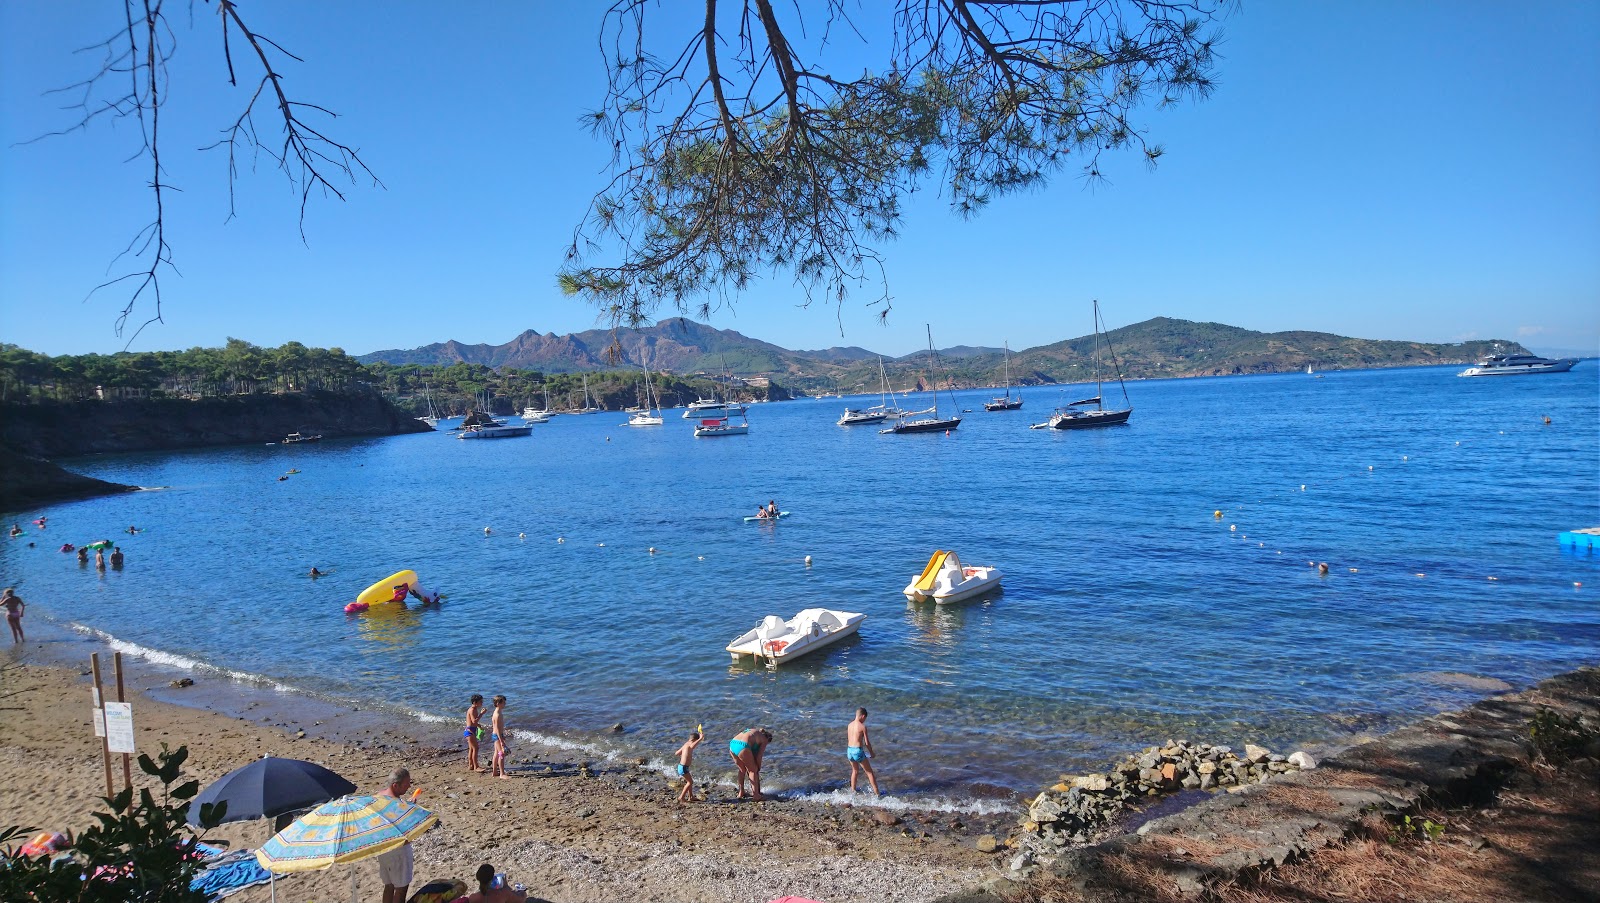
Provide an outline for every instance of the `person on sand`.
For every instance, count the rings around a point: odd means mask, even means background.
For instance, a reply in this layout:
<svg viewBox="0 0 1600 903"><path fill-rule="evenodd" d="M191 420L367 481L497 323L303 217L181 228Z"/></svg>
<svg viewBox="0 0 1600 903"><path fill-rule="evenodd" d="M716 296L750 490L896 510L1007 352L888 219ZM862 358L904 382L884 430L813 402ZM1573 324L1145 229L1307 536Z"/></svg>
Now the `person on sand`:
<svg viewBox="0 0 1600 903"><path fill-rule="evenodd" d="M846 756L850 766L850 788L852 793L856 792L859 771L864 770L874 795L881 795L870 759L874 756L866 724L868 713L865 708L858 708L856 716L847 727L847 745Z"/></svg>
<svg viewBox="0 0 1600 903"><path fill-rule="evenodd" d="M113 569L122 570L124 563L124 555L120 548L113 546L110 557L110 564Z"/></svg>
<svg viewBox="0 0 1600 903"><path fill-rule="evenodd" d="M466 721L464 735L467 741L469 772L476 772L482 769L479 761L480 751L479 745L483 730L481 723L483 712L483 695L474 693L469 699L469 707L466 711L465 717Z"/></svg>
<svg viewBox="0 0 1600 903"><path fill-rule="evenodd" d="M14 643L25 643L25 638L22 626L22 620L26 605L22 599L14 594L14 588L6 587L0 597L0 607L4 607L6 611L6 619L11 631Z"/></svg>
<svg viewBox="0 0 1600 903"><path fill-rule="evenodd" d="M683 779L683 787L677 800L680 805L692 801L693 780L691 770L693 753L702 740L702 735L698 732L691 732L686 741L677 751L679 763L676 768L677 775Z"/></svg>
<svg viewBox="0 0 1600 903"><path fill-rule="evenodd" d="M479 885L479 891L464 898L469 903L523 903L527 898L525 894L506 887L498 886L498 879L492 864L484 863L477 870L475 878Z"/></svg>
<svg viewBox="0 0 1600 903"><path fill-rule="evenodd" d="M504 725L503 714L507 701L505 695L496 695L493 699L493 713L491 721L491 737L493 744L491 771L492 775L501 778L507 778L505 760L508 753L508 736Z"/></svg>
<svg viewBox="0 0 1600 903"><path fill-rule="evenodd" d="M378 856L379 877L384 886L382 903L406 903L408 888L413 874L413 853L411 844L407 842L392 850ZM408 770L402 767L392 773L388 787L380 794L402 799L411 787L411 780Z"/></svg>
<svg viewBox="0 0 1600 903"><path fill-rule="evenodd" d="M745 792L745 780L749 778L752 793L748 795L757 802L765 799L761 791L760 774L765 750L770 744L773 738L771 732L765 728L744 730L729 742L730 756L738 769L738 797L743 798L747 796Z"/></svg>

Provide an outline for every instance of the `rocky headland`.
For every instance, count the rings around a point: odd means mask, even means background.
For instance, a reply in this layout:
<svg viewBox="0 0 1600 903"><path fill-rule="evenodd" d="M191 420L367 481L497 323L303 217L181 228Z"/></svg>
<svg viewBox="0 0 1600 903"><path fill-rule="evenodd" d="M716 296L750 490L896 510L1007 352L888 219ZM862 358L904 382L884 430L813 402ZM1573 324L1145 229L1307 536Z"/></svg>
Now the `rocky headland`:
<svg viewBox="0 0 1600 903"><path fill-rule="evenodd" d="M0 480L0 509L12 510L47 502L127 491L133 488L84 477L57 466L54 460L93 454L166 450L273 442L295 432L327 438L397 435L431 430L376 393L316 391L304 393L250 394L187 399L175 398L96 400L57 404L6 405L0 412L0 447L4 448L5 473Z"/></svg>

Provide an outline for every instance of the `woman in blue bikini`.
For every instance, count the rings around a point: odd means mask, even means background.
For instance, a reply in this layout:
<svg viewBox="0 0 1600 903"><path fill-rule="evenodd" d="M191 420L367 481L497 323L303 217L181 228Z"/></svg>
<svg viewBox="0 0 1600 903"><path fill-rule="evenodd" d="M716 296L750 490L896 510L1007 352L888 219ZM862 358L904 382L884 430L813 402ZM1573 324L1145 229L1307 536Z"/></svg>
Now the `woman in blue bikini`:
<svg viewBox="0 0 1600 903"><path fill-rule="evenodd" d="M747 775L750 781L753 799L757 801L765 799L761 791L760 774L765 749L769 746L773 738L771 732L765 728L745 730L730 741L730 755L738 769L738 797L745 798L745 782Z"/></svg>

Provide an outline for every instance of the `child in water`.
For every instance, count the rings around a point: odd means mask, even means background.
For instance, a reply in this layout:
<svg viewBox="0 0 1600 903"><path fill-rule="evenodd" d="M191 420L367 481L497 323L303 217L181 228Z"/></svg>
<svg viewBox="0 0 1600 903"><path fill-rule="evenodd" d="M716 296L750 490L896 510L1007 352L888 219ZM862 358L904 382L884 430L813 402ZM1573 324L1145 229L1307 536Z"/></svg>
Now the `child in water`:
<svg viewBox="0 0 1600 903"><path fill-rule="evenodd" d="M679 805L692 801L693 779L691 772L693 753L702 740L702 735L698 732L691 732L686 741L677 751L679 762L676 768L677 775L683 779L683 787L678 797Z"/></svg>

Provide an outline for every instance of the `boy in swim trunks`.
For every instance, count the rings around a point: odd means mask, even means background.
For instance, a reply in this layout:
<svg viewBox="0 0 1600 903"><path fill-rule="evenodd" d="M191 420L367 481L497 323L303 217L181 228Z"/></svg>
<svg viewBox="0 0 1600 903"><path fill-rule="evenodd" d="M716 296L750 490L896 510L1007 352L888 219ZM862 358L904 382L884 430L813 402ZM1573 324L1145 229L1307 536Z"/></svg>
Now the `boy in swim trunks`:
<svg viewBox="0 0 1600 903"><path fill-rule="evenodd" d="M466 726L463 734L467 740L469 771L476 772L481 770L479 759L479 745L482 733L481 720L483 712L483 695L474 693L470 698L469 708L466 712Z"/></svg>
<svg viewBox="0 0 1600 903"><path fill-rule="evenodd" d="M866 708L858 708L855 719L850 722L847 728L847 759L850 765L850 790L856 793L859 771L864 770L874 795L881 795L870 759L874 755L865 722L868 715Z"/></svg>
<svg viewBox="0 0 1600 903"><path fill-rule="evenodd" d="M493 699L493 713L491 721L491 735L493 746L492 766L491 771L493 776L504 778L510 777L505 772L505 759L508 752L508 737L503 720L503 711L508 699L503 695L496 695Z"/></svg>
<svg viewBox="0 0 1600 903"><path fill-rule="evenodd" d="M730 755L738 769L738 797L745 798L745 780L748 775L752 791L751 797L758 802L765 799L761 791L760 774L764 752L772 740L772 734L765 728L746 730L731 740L729 745Z"/></svg>
<svg viewBox="0 0 1600 903"><path fill-rule="evenodd" d="M687 740L678 750L676 754L680 760L676 768L677 775L682 778L684 783L678 799L680 805L692 800L693 779L691 772L692 759L694 751L702 741L702 735L698 732L691 732Z"/></svg>

